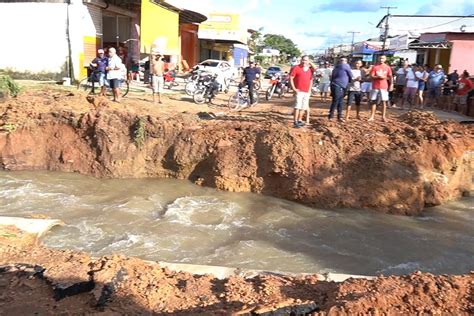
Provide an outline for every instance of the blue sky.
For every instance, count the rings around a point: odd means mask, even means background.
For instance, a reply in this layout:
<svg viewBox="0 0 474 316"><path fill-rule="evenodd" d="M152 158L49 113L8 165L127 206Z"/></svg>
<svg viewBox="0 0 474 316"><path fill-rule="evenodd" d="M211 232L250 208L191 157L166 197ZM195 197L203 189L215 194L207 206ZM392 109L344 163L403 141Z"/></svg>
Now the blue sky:
<svg viewBox="0 0 474 316"><path fill-rule="evenodd" d="M380 9L380 6L396 6L397 9L392 10L392 14L465 15L474 14L474 0L394 0L390 1L376 0L301 0L294 1L282 0L171 0L190 9L205 13L212 12L232 12L241 13L243 22L250 28L257 29L263 26L263 32L281 34L293 40L299 48L308 53L317 52L335 44L350 43L352 36L349 31L361 32L355 35L355 42L379 35L379 31L375 26L386 13L386 9Z"/></svg>

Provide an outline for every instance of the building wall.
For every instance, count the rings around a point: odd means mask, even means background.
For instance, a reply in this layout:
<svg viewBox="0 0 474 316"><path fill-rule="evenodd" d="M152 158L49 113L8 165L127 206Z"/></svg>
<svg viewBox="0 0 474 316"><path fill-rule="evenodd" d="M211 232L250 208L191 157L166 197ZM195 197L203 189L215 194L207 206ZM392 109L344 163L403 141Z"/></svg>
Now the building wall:
<svg viewBox="0 0 474 316"><path fill-rule="evenodd" d="M181 54L182 61L186 61L187 65L191 68L196 65L199 61L199 41L197 35L198 30L198 26L193 24L181 24L180 27Z"/></svg>
<svg viewBox="0 0 474 316"><path fill-rule="evenodd" d="M452 40L452 50L450 60L449 73L456 69L458 70L458 73L460 73L464 70L467 70L470 74L474 74L474 40Z"/></svg>
<svg viewBox="0 0 474 316"><path fill-rule="evenodd" d="M57 77L60 76L66 76L67 72L66 66L68 58L68 44L66 34L67 12L67 4L61 3L0 3L0 28L2 31L2 47L0 50L0 69L8 69L15 72L43 73L47 76Z"/></svg>
<svg viewBox="0 0 474 316"><path fill-rule="evenodd" d="M162 7L148 0L142 0L141 9L141 36L140 40L141 44L141 53L150 53L153 44L157 39L161 39L165 47L160 47L164 54L173 56L176 58L180 55L179 28L179 14L175 12Z"/></svg>
<svg viewBox="0 0 474 316"><path fill-rule="evenodd" d="M98 31L87 7L79 0L72 0L71 4L61 3L0 3L0 30L15 30L8 32L2 32L2 43L13 43L9 45L2 45L0 52L0 69L6 69L23 76L30 74L35 74L34 78L55 79L72 76L72 79L80 79L84 74L84 64L87 63L84 55L85 45L96 45ZM67 28L69 21L69 43ZM69 60L69 51L71 56Z"/></svg>

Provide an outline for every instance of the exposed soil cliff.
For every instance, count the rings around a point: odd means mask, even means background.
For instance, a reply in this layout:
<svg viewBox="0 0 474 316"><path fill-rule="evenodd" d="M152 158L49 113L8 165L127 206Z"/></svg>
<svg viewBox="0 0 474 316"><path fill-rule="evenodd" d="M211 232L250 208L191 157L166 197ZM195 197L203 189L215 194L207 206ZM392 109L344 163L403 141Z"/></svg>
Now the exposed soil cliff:
<svg viewBox="0 0 474 316"><path fill-rule="evenodd" d="M84 173L102 177L169 177L192 180L198 184L231 191L248 191L275 196L319 207L364 208L399 214L418 214L425 206L436 205L468 193L471 189L474 140L472 127L452 122L439 122L430 112L410 112L391 119L388 123L353 120L341 124L324 118L322 109L316 109L310 125L302 129L292 129L287 118L291 110L286 103L263 105L244 113L229 113L223 108L210 110L185 102L169 101L170 105L158 107L139 99L128 99L125 104L115 104L100 98L86 98L82 94L41 90L29 92L0 104L0 168L8 170L35 170L42 169Z"/></svg>
<svg viewBox="0 0 474 316"><path fill-rule="evenodd" d="M31 249L2 244L0 239L0 286L1 292L0 309L4 315L27 315L36 314L75 315L94 314L102 311L109 315L318 315L470 315L474 312L474 273L458 276L440 276L418 273L405 276L380 277L374 280L349 279L341 283L319 281L315 275L295 277L275 275L261 275L246 279L237 276L222 280L217 279L211 275L193 275L188 273L171 271L154 263L147 263L135 258L128 258L116 255L94 259L83 253L53 250L37 247Z"/></svg>

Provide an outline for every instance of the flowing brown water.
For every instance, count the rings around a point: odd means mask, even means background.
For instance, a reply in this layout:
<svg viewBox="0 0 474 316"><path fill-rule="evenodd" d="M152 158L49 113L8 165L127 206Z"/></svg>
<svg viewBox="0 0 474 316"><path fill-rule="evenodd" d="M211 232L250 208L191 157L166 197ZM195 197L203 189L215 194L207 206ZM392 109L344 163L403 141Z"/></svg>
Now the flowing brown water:
<svg viewBox="0 0 474 316"><path fill-rule="evenodd" d="M98 179L82 175L47 172L0 172L0 215L13 216L25 216L40 214L65 221L66 226L54 228L43 241L49 247L82 250L98 256L114 253L121 253L149 260L215 265L295 272L331 272L372 275L379 274L402 274L418 270L435 273L464 273L474 269L474 198L468 198L426 211L423 217L393 216L358 210L321 210L274 198L252 194L222 192L193 185L189 181L146 179Z"/></svg>

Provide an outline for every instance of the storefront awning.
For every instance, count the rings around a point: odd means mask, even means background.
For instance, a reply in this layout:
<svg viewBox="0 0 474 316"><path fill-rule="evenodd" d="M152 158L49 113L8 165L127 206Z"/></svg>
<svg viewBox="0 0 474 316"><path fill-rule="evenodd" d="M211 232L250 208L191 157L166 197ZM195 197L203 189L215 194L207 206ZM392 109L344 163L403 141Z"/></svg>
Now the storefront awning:
<svg viewBox="0 0 474 316"><path fill-rule="evenodd" d="M450 49L451 47L451 43L447 41L443 41L441 42L414 42L410 44L409 45L409 49Z"/></svg>
<svg viewBox="0 0 474 316"><path fill-rule="evenodd" d="M196 23L198 24L203 22L207 20L206 16L196 12L189 10L184 9L179 12L179 20L180 24L189 23Z"/></svg>

